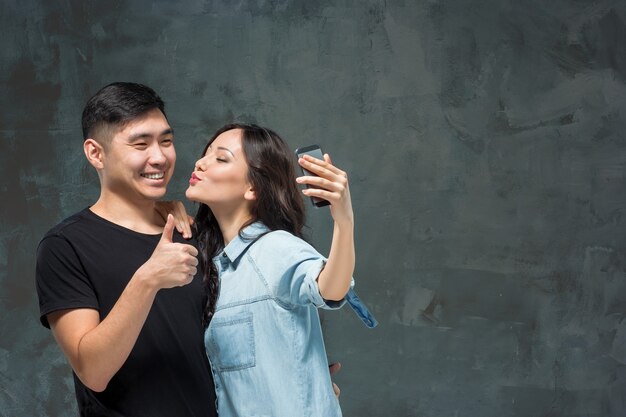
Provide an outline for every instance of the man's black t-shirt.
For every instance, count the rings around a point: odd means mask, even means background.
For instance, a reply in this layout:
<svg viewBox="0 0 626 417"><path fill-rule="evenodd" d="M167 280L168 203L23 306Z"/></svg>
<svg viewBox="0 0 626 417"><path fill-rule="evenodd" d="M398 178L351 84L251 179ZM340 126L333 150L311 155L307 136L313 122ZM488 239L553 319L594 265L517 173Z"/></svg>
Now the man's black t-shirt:
<svg viewBox="0 0 626 417"><path fill-rule="evenodd" d="M191 284L181 287L160 290L157 294L150 312L128 359L102 392L94 392L87 387L73 374L80 416L103 416L162 417L185 416L204 417L216 415L214 386L203 342L202 314L205 300L202 289L202 275L200 270ZM85 209L65 220L48 232L39 244L37 255L36 279L42 325L49 327L46 314L63 309L92 308L98 310L101 320L107 316L136 270L150 258L162 235L148 235L135 232L110 222ZM183 243L190 243L175 232L174 240Z"/></svg>

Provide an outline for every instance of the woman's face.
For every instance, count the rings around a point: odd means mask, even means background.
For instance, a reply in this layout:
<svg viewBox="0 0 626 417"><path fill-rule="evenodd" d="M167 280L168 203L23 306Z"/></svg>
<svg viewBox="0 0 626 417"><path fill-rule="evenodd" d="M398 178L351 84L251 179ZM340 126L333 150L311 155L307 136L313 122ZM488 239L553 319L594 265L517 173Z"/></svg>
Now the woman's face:
<svg viewBox="0 0 626 417"><path fill-rule="evenodd" d="M194 171L189 181L189 186L186 192L186 197L191 200L206 204L214 211L221 208L225 208L229 210L235 210L241 207L247 207L250 200L254 200L254 192L247 176L248 172L248 165L243 153L242 142L242 129L234 129L221 133L211 144L203 157L196 162Z"/></svg>

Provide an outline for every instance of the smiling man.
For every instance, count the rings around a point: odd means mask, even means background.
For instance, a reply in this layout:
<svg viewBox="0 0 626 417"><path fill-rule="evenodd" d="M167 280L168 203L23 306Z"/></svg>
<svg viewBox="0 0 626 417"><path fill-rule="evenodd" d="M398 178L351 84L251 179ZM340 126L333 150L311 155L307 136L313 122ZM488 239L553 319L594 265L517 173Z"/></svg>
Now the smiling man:
<svg viewBox="0 0 626 417"><path fill-rule="evenodd" d="M50 329L73 370L77 401L81 416L215 416L215 393L209 365L204 351L202 317L206 300L202 290L201 274L197 270L197 250L174 231L173 219L169 216L165 225L155 206L156 201L164 196L174 168L176 157L173 132L165 115L163 102L153 90L143 85L131 83L112 83L96 93L85 106L82 119L85 155L98 174L101 188L100 197L93 205L66 219L49 231L40 242L37 253L36 280L42 324Z"/></svg>

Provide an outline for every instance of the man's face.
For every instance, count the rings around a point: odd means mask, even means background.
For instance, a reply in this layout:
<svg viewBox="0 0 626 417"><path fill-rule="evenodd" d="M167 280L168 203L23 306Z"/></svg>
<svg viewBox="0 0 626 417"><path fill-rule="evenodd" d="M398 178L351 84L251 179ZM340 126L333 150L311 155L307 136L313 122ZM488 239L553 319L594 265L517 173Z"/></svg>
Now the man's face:
<svg viewBox="0 0 626 417"><path fill-rule="evenodd" d="M103 163L103 167L101 171L103 188L123 198L131 200L154 200L162 198L165 194L167 185L173 173L176 157L173 141L173 132L162 112L158 109L154 109L127 124L115 133L110 142L105 146Z"/></svg>

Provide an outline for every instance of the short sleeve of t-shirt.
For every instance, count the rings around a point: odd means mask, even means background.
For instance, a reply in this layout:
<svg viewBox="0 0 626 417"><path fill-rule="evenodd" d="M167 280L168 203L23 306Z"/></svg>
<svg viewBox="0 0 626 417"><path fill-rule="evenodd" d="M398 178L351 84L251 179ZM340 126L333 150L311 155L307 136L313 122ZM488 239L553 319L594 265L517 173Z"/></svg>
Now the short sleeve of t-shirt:
<svg viewBox="0 0 626 417"><path fill-rule="evenodd" d="M95 293L76 252L70 243L63 236L53 235L44 238L40 243L37 250L36 277L36 286L39 298L40 314L41 323L46 327L50 328L46 315L52 312L64 309L87 308L99 309L99 307Z"/></svg>
<svg viewBox="0 0 626 417"><path fill-rule="evenodd" d="M298 305L312 304L318 308L331 309L337 309L343 306L345 299L337 301L326 300L321 296L317 280L326 263L327 259L316 251L313 247L303 240L283 231L279 231L268 234L260 241L277 256L266 258L264 264L267 274L278 278L277 287L278 297L291 304Z"/></svg>

